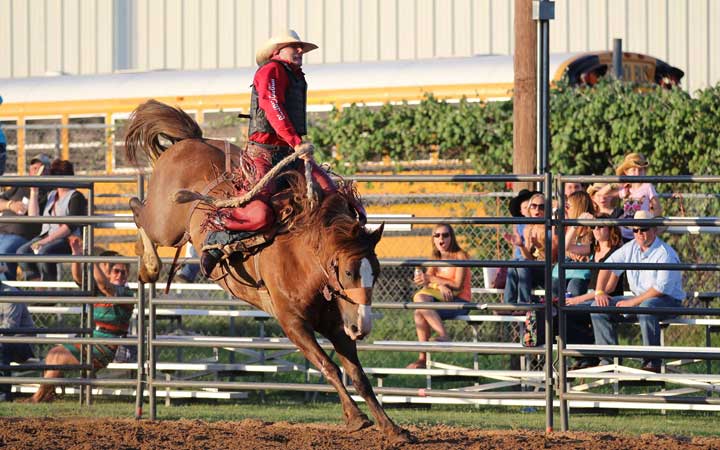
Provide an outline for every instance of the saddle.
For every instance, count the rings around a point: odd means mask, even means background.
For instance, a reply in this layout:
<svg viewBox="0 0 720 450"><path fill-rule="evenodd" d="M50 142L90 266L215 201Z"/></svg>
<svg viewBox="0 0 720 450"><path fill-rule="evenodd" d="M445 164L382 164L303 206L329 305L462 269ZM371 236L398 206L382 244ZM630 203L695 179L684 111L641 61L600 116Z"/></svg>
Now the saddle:
<svg viewBox="0 0 720 450"><path fill-rule="evenodd" d="M292 193L286 189L272 196L270 203L276 217L276 222L263 229L256 232L229 231L221 229L212 234L212 242L207 242L203 250L217 249L223 253L222 259L227 259L236 254L241 254L244 261L272 243L275 237L286 233L291 228L298 209L294 203Z"/></svg>

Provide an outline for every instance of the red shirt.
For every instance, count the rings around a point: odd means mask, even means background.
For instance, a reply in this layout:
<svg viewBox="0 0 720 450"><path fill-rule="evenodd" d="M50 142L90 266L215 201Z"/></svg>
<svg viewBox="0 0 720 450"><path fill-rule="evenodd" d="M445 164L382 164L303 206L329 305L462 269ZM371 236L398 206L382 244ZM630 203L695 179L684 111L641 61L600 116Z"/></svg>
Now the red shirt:
<svg viewBox="0 0 720 450"><path fill-rule="evenodd" d="M259 106L265 113L268 121L276 133L267 133L257 132L251 135L249 139L262 144L287 146L294 147L302 142L302 138L297 133L285 109L285 95L289 82L288 74L283 66L279 64L268 63L258 69L254 77L253 83L258 93ZM290 65L298 76L304 77L303 71L291 63Z"/></svg>

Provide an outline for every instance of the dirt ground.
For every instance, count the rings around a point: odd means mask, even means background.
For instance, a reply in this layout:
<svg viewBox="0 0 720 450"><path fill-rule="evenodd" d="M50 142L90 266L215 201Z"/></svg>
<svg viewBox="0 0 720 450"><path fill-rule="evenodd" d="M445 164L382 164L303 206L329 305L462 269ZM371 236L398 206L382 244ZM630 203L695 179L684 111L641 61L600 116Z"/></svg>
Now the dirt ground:
<svg viewBox="0 0 720 450"><path fill-rule="evenodd" d="M441 426L408 428L419 442L412 444L390 445L375 428L350 434L338 425L275 423L252 420L237 422L207 422L196 420L154 421L32 418L0 418L0 449L75 449L79 450L110 449L295 449L338 450L411 449L415 450L542 449L602 449L606 450L635 449L670 450L679 449L720 449L720 438L690 438L661 435L645 435L630 437L607 433L555 433L548 439L542 432L526 431L489 431Z"/></svg>

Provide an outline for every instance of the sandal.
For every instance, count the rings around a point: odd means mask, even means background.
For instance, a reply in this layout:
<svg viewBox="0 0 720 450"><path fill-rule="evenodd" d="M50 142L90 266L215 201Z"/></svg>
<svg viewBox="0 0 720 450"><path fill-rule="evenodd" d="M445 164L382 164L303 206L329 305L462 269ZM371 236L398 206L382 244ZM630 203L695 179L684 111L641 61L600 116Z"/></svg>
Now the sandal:
<svg viewBox="0 0 720 450"><path fill-rule="evenodd" d="M426 360L419 359L405 367L408 369L425 369L426 367Z"/></svg>

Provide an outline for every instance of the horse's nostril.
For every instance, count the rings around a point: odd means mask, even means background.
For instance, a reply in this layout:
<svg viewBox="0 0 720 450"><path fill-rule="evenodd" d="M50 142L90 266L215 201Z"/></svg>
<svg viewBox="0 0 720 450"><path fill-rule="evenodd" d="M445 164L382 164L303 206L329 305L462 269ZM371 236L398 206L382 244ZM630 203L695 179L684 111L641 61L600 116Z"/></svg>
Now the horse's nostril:
<svg viewBox="0 0 720 450"><path fill-rule="evenodd" d="M359 331L357 326L352 324L350 328L353 333L358 333L358 331Z"/></svg>

